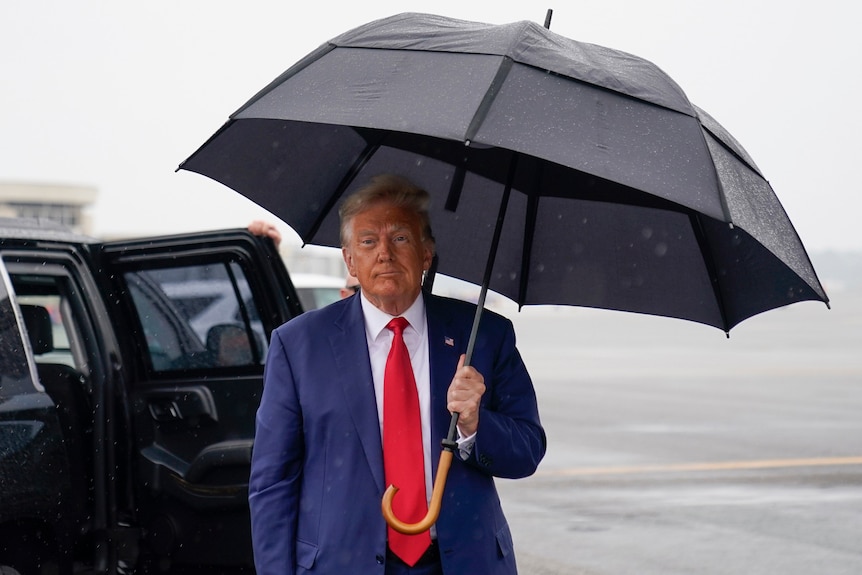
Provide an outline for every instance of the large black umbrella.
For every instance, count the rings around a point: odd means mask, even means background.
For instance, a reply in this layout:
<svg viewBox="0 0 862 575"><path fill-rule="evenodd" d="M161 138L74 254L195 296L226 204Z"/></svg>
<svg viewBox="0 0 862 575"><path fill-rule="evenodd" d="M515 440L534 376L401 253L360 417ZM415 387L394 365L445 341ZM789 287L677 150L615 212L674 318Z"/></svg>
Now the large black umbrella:
<svg viewBox="0 0 862 575"><path fill-rule="evenodd" d="M532 22L492 25L419 14L402 14L363 25L331 40L295 64L235 112L224 126L179 167L220 181L282 218L308 243L339 247L337 207L341 199L379 173L392 172L406 176L430 191L440 273L483 285L521 304L566 304L636 312L693 320L725 330L760 312L805 300L829 301L798 236L771 187L742 146L708 114L690 103L681 88L651 62L616 50L566 39Z"/></svg>
<svg viewBox="0 0 862 575"><path fill-rule="evenodd" d="M620 51L569 40L529 21L497 26L418 14L403 14L370 23L338 36L298 62L244 105L209 141L179 167L222 182L280 217L308 243L339 247L336 207L341 199L378 172L399 172L425 187L434 196L432 219L438 244L439 272L480 284L499 209L505 186L512 186L490 288L521 304L566 304L630 311L688 319L728 330L751 315L802 300L828 300L797 234L769 184L744 149L714 119L690 103L679 86L652 63Z"/></svg>

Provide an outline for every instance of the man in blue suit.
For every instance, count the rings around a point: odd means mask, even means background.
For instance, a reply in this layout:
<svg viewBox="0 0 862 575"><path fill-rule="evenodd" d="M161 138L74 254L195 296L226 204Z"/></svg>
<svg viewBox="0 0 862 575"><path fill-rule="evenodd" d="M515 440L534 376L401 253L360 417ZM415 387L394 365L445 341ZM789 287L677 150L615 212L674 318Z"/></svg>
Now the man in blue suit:
<svg viewBox="0 0 862 575"><path fill-rule="evenodd" d="M519 478L532 475L544 455L547 441L540 423L533 384L517 350L512 322L490 311L483 314L470 366L462 365L476 306L427 294L421 291L422 276L431 263L435 248L427 210L428 194L403 178L381 175L345 201L340 210L343 254L349 273L359 278L359 294L297 317L274 331L266 365L264 391L257 417L249 496L257 575L290 575L298 572L340 575L448 574L516 574L512 539L494 484L494 477ZM385 489L383 375L393 335L386 323L397 316L408 320L402 336L409 352L421 414L426 491L428 498L440 455L439 441L447 435L451 412L459 412L458 447L446 481L440 514L422 548L421 557L404 558L390 548L387 526L381 514L381 498Z"/></svg>

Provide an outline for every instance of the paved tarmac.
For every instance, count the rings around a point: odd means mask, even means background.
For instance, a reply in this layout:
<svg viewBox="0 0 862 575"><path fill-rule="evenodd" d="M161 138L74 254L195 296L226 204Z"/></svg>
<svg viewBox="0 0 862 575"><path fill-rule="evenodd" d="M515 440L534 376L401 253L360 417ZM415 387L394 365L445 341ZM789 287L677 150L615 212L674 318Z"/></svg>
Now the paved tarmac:
<svg viewBox="0 0 862 575"><path fill-rule="evenodd" d="M862 292L832 292L833 310L809 301L751 318L733 330L729 339L718 329L682 321L579 308L526 308L520 314L502 304L496 307L514 319L520 348L535 381L542 419L549 436L548 453L536 475L525 480L497 482L512 529L521 574L547 575L802 574L862 574L862 301Z"/></svg>

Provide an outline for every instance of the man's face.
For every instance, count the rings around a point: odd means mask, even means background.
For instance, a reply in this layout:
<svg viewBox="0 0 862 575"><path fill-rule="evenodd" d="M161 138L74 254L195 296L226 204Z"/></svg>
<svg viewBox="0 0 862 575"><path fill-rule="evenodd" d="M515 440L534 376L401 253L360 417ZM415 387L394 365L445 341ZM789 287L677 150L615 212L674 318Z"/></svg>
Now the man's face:
<svg viewBox="0 0 862 575"><path fill-rule="evenodd" d="M345 263L350 273L358 278L362 293L378 308L392 315L399 315L408 308L419 294L423 272L429 268L432 258L431 250L422 239L422 226L420 218L410 211L387 203L377 203L353 217L350 235L342 250Z"/></svg>

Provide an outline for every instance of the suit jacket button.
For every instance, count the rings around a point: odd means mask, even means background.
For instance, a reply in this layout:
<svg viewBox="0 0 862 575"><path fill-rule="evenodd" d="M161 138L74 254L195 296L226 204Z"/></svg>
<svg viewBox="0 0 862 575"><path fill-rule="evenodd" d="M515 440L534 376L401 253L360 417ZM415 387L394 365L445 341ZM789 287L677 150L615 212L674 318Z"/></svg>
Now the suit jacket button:
<svg viewBox="0 0 862 575"><path fill-rule="evenodd" d="M376 560L378 564L384 564L384 558L382 555L378 554L377 556L376 554Z"/></svg>

